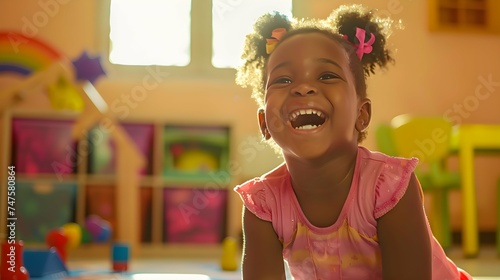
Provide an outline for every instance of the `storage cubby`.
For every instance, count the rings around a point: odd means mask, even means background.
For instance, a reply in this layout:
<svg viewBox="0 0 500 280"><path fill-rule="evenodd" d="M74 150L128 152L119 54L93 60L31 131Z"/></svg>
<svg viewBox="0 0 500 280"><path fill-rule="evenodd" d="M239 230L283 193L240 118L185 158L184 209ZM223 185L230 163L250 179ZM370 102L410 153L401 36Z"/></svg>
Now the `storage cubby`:
<svg viewBox="0 0 500 280"><path fill-rule="evenodd" d="M204 182L218 178L227 182L230 178L228 167L229 153L229 128L217 126L191 126L185 125L181 126L171 125L166 125L164 129L163 141L163 148L164 160L162 169L165 180L171 182Z"/></svg>
<svg viewBox="0 0 500 280"><path fill-rule="evenodd" d="M225 236L227 194L227 190L223 189L206 189L182 187L164 189L164 209L165 241L168 243L195 243L216 244L222 241Z"/></svg>
<svg viewBox="0 0 500 280"><path fill-rule="evenodd" d="M16 183L16 197L17 237L28 244L33 243L45 243L45 237L50 230L71 222L75 222L75 219L77 186L76 182L62 182L45 180L27 181L22 181L18 180Z"/></svg>
<svg viewBox="0 0 500 280"><path fill-rule="evenodd" d="M116 228L116 205L115 194L116 190L114 185L100 184L102 185L86 185L86 191L85 216L96 215L109 222L112 228ZM141 228L140 234L141 242L147 243L151 242L151 223L152 209L151 205L152 197L152 187L141 187L139 200L140 210L140 220L139 224ZM113 237L116 238L116 232L113 232Z"/></svg>
<svg viewBox="0 0 500 280"><path fill-rule="evenodd" d="M89 131L88 141L90 146L89 161L89 166L88 168L89 174L96 175L110 175L115 173L116 155L116 149L115 144L109 132L105 129L101 127L95 127ZM123 123L122 126L126 132L131 138L136 146L144 156L147 159L151 159L153 151L154 127L152 124L138 123ZM146 165L140 173L144 175L152 175L152 164L151 160L147 160Z"/></svg>
<svg viewBox="0 0 500 280"><path fill-rule="evenodd" d="M78 116L64 113L38 113L19 111L12 111L5 115L2 126L6 134L3 150L7 151L2 157L2 165L16 167L18 238L24 240L27 245L44 243L46 234L51 230L72 222L84 225L88 217L96 215L108 222L111 227L113 239L117 238L115 229L119 227L117 195L118 188L117 165L119 150L112 132L99 125L92 126L80 139L73 138L73 130ZM141 246L162 254L162 250L182 250L182 245L199 244L217 247L227 234L228 189L233 185L229 168L231 136L229 125L212 124L207 125L137 120L117 123L145 159L145 166L139 171L139 177L138 218L134 225L140 229L139 237ZM81 244L78 255L86 255L83 251L96 246Z"/></svg>
<svg viewBox="0 0 500 280"><path fill-rule="evenodd" d="M74 174L76 171L76 142L72 137L72 120L48 119L16 118L12 120L12 140L13 146L11 163L15 165L17 172L23 174L54 174L60 176L64 174Z"/></svg>

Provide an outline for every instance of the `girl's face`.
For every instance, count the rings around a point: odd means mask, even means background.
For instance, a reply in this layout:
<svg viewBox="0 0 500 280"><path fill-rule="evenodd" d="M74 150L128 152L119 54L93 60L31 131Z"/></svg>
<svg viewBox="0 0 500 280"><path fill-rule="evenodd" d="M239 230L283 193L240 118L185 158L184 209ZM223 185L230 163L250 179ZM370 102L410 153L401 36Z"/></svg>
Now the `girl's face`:
<svg viewBox="0 0 500 280"><path fill-rule="evenodd" d="M270 135L281 148L286 157L293 156L305 159L313 159L329 155L357 146L358 130L363 130L368 124L370 117L370 101L366 99L361 100L357 97L354 79L349 67L349 58L343 47L338 43L320 33L308 33L294 35L278 45L269 58L266 69L267 77L265 99L265 112L259 117L262 131L268 130Z"/></svg>

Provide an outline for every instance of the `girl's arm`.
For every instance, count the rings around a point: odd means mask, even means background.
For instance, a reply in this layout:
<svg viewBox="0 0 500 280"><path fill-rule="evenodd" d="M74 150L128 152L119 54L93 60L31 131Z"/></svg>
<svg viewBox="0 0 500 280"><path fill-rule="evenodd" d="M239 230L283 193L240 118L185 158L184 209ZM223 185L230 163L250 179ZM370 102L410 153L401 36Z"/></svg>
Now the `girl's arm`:
<svg viewBox="0 0 500 280"><path fill-rule="evenodd" d="M244 242L242 266L243 280L265 280L269 279L276 280L285 279L284 263L282 253L282 245L277 236L271 223L263 220L254 215L254 214L244 207L243 214L243 226Z"/></svg>
<svg viewBox="0 0 500 280"><path fill-rule="evenodd" d="M382 256L383 280L401 279L410 280L414 279L423 280L432 279L432 253L430 240L423 205L420 186L413 173L407 191L393 209L378 219L378 234Z"/></svg>

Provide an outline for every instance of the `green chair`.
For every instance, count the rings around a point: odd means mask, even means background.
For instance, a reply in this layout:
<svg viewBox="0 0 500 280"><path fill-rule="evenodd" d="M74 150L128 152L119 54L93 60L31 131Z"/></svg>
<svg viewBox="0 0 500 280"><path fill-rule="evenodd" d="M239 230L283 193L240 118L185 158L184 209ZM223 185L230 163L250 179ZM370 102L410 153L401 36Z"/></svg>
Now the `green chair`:
<svg viewBox="0 0 500 280"><path fill-rule="evenodd" d="M392 134L392 128L389 124L385 123L381 123L376 126L375 133L375 137L377 148L378 151L391 156L397 156L398 154L397 150L395 146L394 141Z"/></svg>
<svg viewBox="0 0 500 280"><path fill-rule="evenodd" d="M458 173L447 170L444 163L450 152L450 137L452 129L452 124L443 118L439 117L426 117L407 115L399 115L391 120L389 132L384 133L393 139L392 140L394 149L393 153L403 157L415 157L419 158L419 164L415 171L424 192L432 193L431 209L427 209L429 220L433 233L436 238L445 249L450 247L452 242L452 234L450 222L448 191L460 188L460 177ZM388 144L380 144L383 146Z"/></svg>

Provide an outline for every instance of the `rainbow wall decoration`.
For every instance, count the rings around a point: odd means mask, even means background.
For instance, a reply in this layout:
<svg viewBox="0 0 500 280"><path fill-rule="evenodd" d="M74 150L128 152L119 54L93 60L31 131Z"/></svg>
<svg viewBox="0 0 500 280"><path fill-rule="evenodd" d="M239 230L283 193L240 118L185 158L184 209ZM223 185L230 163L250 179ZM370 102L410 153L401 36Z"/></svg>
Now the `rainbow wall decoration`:
<svg viewBox="0 0 500 280"><path fill-rule="evenodd" d="M31 37L26 36L16 31L0 31L0 75L8 73L14 73L23 76L28 76L34 72L42 70L63 57L62 54L41 40Z"/></svg>

